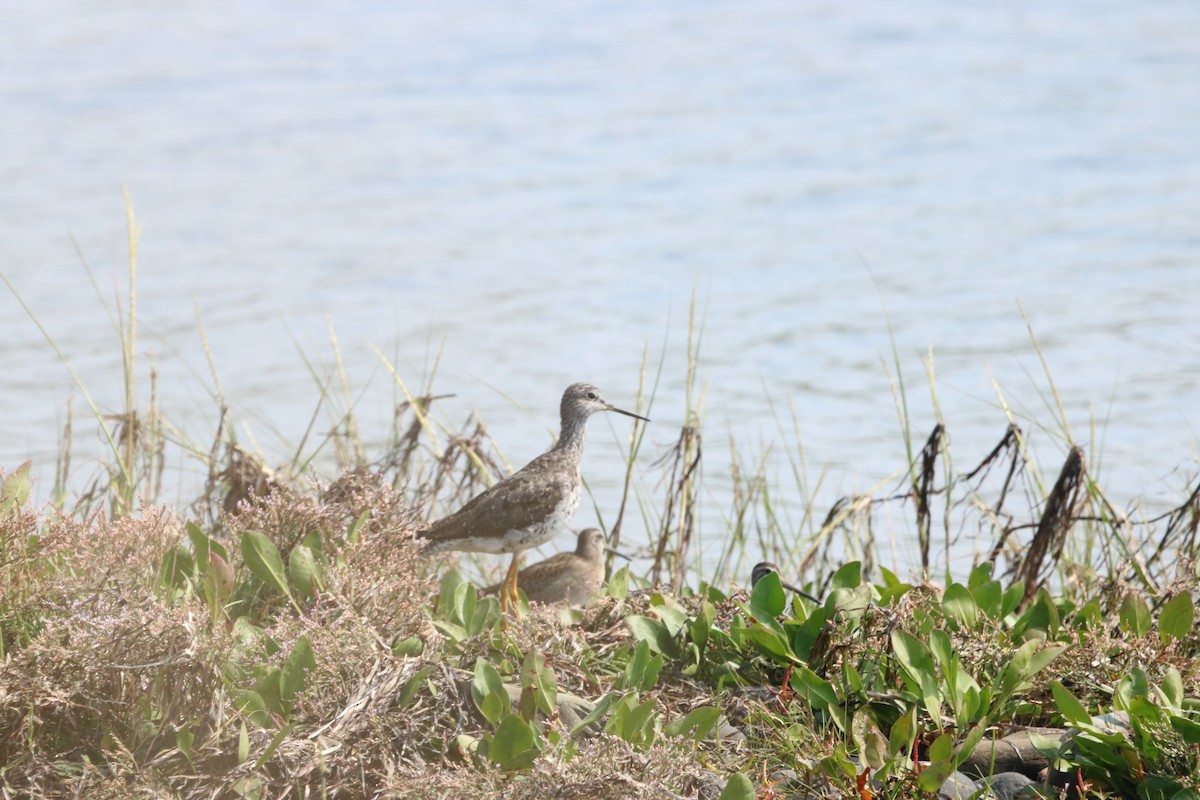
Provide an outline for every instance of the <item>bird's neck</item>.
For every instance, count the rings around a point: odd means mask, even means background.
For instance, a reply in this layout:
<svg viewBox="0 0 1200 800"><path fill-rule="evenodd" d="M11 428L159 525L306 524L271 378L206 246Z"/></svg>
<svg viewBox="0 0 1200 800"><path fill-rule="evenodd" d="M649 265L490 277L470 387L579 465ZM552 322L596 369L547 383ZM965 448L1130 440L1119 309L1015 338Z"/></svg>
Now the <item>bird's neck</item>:
<svg viewBox="0 0 1200 800"><path fill-rule="evenodd" d="M586 438L586 418L564 416L562 419L560 435L553 449L566 454L577 462L581 460Z"/></svg>
<svg viewBox="0 0 1200 800"><path fill-rule="evenodd" d="M603 545L598 545L593 541L583 541L577 544L576 555L588 561L599 561L603 559L604 555Z"/></svg>

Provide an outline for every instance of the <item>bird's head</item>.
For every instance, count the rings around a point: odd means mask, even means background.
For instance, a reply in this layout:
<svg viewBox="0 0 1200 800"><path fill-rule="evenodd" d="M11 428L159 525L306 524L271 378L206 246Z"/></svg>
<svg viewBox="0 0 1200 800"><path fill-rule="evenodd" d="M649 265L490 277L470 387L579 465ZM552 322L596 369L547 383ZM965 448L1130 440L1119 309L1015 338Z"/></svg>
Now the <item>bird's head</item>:
<svg viewBox="0 0 1200 800"><path fill-rule="evenodd" d="M597 387L588 383L576 383L568 387L564 393L561 404L561 412L564 419L575 418L586 418L599 411L612 411L648 422L648 418L616 407L604 399Z"/></svg>

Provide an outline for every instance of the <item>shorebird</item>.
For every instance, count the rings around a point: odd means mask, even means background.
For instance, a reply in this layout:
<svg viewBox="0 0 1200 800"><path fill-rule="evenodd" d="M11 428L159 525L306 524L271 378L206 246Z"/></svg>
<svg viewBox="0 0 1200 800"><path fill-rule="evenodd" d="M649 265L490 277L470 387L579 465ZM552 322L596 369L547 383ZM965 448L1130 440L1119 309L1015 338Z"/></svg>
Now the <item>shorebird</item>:
<svg viewBox="0 0 1200 800"><path fill-rule="evenodd" d="M598 593L604 578L604 558L606 542L603 532L596 528L587 528L579 533L575 552L562 552L520 570L518 574L518 581L523 588L529 601L551 604L583 605ZM492 593L499 590L503 584L496 584L484 589L484 593Z"/></svg>
<svg viewBox="0 0 1200 800"><path fill-rule="evenodd" d="M772 572L779 574L782 587L811 601L821 606L822 601L817 597L783 580L782 576L779 572L778 566L771 562L764 561L755 565L751 573L751 585L752 587L768 574Z"/></svg>
<svg viewBox="0 0 1200 800"><path fill-rule="evenodd" d="M522 551L548 541L573 517L579 505L582 489L580 467L586 436L586 424L592 413L612 411L648 422L648 418L616 407L604 399L596 387L587 383L575 383L565 390L560 404L561 431L557 442L547 451L513 474L474 498L453 514L437 521L417 536L430 542L424 552L435 553L448 550L514 554L500 590L501 607L505 610L517 600L518 560Z"/></svg>

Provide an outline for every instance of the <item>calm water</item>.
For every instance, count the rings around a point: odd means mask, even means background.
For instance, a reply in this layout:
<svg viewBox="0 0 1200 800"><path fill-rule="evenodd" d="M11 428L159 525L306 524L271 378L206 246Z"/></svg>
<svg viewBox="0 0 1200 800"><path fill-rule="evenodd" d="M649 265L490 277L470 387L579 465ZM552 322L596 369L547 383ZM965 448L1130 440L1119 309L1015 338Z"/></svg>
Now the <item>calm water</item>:
<svg viewBox="0 0 1200 800"><path fill-rule="evenodd" d="M443 408L454 424L477 408L509 459L519 465L545 447L563 386L591 379L619 406L631 403L644 350L664 363L644 472L682 423L687 306L694 290L702 310L708 502L703 526L716 536L725 510L729 432L752 454L791 430L791 403L813 479L828 466L823 498L867 488L905 463L886 369L895 335L915 426L923 437L934 422L921 359L933 348L940 400L960 465L978 460L1004 431L991 376L1031 430L1054 423L1046 381L1017 306L1029 315L1067 408L1075 438L1087 444L1115 501L1173 502L1194 470L1200 431L1200 6L1194 2L875 2L443 3L137 2L6 3L0 19L0 265L104 408L120 405L119 345L105 309L124 270L123 182L143 224L138 303L142 352L152 352L162 374L162 408L194 441L208 443L216 419L193 307L202 312L224 388L253 438L276 460L303 434L318 394L304 357L329 369L328 324L335 328L356 386L371 385L359 408L367 431L383 429L393 393L371 345L384 350L414 387L440 355L435 388L458 395ZM72 380L10 292L0 289L1 466L34 458L45 497ZM615 441L627 420L595 422L585 472L608 507L619 475ZM1033 434L1050 473L1063 447L1048 433ZM97 275L103 303L86 277L80 253ZM98 442L77 432L77 460ZM799 518L786 491L778 503Z"/></svg>

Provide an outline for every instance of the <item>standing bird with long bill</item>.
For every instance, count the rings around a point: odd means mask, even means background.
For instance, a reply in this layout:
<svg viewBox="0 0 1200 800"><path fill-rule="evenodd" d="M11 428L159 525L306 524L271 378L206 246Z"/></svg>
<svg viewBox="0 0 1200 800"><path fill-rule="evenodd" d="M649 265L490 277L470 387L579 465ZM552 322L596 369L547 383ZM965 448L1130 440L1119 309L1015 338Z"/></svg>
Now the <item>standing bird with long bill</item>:
<svg viewBox="0 0 1200 800"><path fill-rule="evenodd" d="M428 541L425 553L430 554L449 550L494 553L513 553L513 558L499 591L502 610L516 605L518 564L521 552L545 543L571 520L578 508L582 493L581 463L586 437L586 424L591 415L604 411L612 411L647 422L648 418L616 407L604 399L596 386L586 383L576 383L565 389L560 406L561 430L557 442L547 451L513 474L474 498L456 512L435 522L417 536Z"/></svg>

